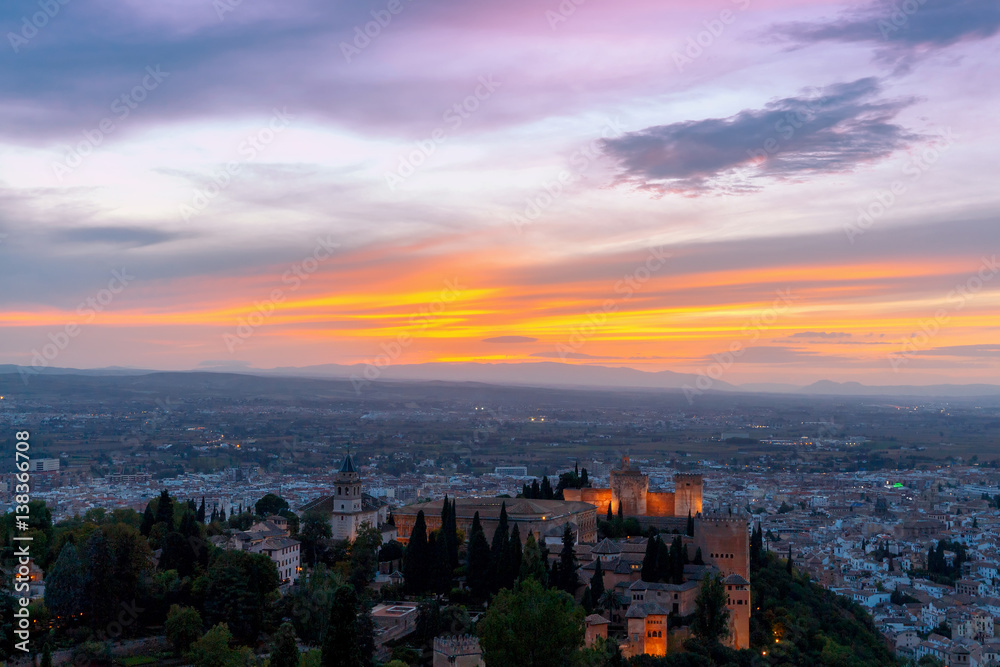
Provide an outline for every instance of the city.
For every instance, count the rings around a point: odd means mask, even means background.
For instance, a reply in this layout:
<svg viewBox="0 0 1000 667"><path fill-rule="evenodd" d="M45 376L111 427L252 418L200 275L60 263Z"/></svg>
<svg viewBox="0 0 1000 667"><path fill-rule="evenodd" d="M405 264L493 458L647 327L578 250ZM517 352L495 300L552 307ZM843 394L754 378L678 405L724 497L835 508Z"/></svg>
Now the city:
<svg viewBox="0 0 1000 667"><path fill-rule="evenodd" d="M788 571L846 604L867 635L821 639L820 653L899 662L990 665L1000 647L992 625L999 608L1000 462L990 445L1000 432L1000 398L908 399L911 404L866 397L713 394L691 407L682 393L383 383L365 396L352 393L348 381L195 374L159 374L100 377L69 373L37 375L26 386L16 374L1 375L0 427L32 435L32 502L44 504L48 525L38 535L52 545L29 564L35 636L44 627L53 638L53 664L82 656L81 648L57 648L85 626L52 616L52 577L59 583L66 533L130 523L150 544L150 585L163 586L162 575L174 576L174 599L196 602L182 593L229 551L261 554L273 562L275 599L238 641L254 652L267 651L264 634L277 636L277 613L294 625L302 659L325 650L301 615L318 579L337 571L355 581L370 614L372 656L386 662L481 664L489 598L522 585L529 550L544 581L566 591L581 614L577 650L585 664L613 664L614 657L688 655L704 583L716 575L727 590L724 640L739 664L795 664L818 640L754 583L767 567ZM141 613L113 636L97 632L86 650L106 650L110 659L174 656L165 597L158 612L145 611L145 589ZM432 554L452 522L452 568L432 576L434 557L414 566L414 536ZM490 555L505 552L498 535L509 535L522 574L497 583ZM5 542L11 555L16 482L12 471L0 486L7 504ZM428 605L449 616L461 631L427 635ZM164 502L173 504L176 531L157 527ZM476 574L476 544L486 550Z"/></svg>

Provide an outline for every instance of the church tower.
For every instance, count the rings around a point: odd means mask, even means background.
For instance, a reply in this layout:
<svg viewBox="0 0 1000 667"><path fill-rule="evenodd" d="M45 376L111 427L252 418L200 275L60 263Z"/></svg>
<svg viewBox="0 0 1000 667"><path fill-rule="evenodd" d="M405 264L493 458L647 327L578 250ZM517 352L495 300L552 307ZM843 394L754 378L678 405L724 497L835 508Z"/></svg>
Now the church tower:
<svg viewBox="0 0 1000 667"><path fill-rule="evenodd" d="M351 455L347 453L334 480L335 486L333 497L333 515L331 519L332 536L338 539L354 539L357 533L357 529L362 511L362 489L360 477Z"/></svg>

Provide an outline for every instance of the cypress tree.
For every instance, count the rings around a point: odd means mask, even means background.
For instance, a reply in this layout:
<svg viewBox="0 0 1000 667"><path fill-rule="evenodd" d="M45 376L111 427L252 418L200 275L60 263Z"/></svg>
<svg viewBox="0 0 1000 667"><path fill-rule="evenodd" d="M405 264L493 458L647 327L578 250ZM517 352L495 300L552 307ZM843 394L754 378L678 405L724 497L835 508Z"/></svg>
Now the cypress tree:
<svg viewBox="0 0 1000 667"><path fill-rule="evenodd" d="M658 544L660 540L658 536L654 538L648 538L645 553L642 564L641 573L641 580L650 583L658 581Z"/></svg>
<svg viewBox="0 0 1000 667"><path fill-rule="evenodd" d="M612 523L614 518L612 511L612 504L609 500L606 518L607 523Z"/></svg>
<svg viewBox="0 0 1000 667"><path fill-rule="evenodd" d="M403 559L403 573L406 586L409 591L416 594L423 593L428 587L427 575L430 563L428 556L428 540L424 513L421 509L417 515Z"/></svg>
<svg viewBox="0 0 1000 667"><path fill-rule="evenodd" d="M506 511L505 502L502 502L498 523L493 536L490 551L490 563L489 586L490 591L494 593L500 590L504 585L508 573L506 568L510 565L508 545L508 519ZM508 558L507 563L503 560L506 552Z"/></svg>
<svg viewBox="0 0 1000 667"><path fill-rule="evenodd" d="M623 509L623 503L619 502L618 509L617 517L619 521L623 522L624 520Z"/></svg>
<svg viewBox="0 0 1000 667"><path fill-rule="evenodd" d="M446 497L444 505L448 507L447 518L443 521L442 525L445 542L449 575L459 566L459 556L457 526L457 510L456 501L452 499L450 506Z"/></svg>
<svg viewBox="0 0 1000 667"><path fill-rule="evenodd" d="M553 499L553 491L550 483L547 476L543 476L540 490L541 492L540 499Z"/></svg>
<svg viewBox="0 0 1000 667"><path fill-rule="evenodd" d="M686 558L685 557L683 543L679 536L673 539L670 549L671 581L675 585L683 583L683 570Z"/></svg>
<svg viewBox="0 0 1000 667"><path fill-rule="evenodd" d="M790 544L788 550L788 555L786 565L786 570L788 574L792 574L793 570L793 565L792 548Z"/></svg>
<svg viewBox="0 0 1000 667"><path fill-rule="evenodd" d="M691 511L689 510L687 519L687 523L686 534L689 536L693 537L695 533L695 527L694 520L692 516Z"/></svg>
<svg viewBox="0 0 1000 667"><path fill-rule="evenodd" d="M478 511L474 517L469 539L469 544L467 558L467 582L474 596L480 599L484 598L488 592L490 563L490 546L486 539L481 524Z"/></svg>
<svg viewBox="0 0 1000 667"><path fill-rule="evenodd" d="M167 490L163 489L159 497L155 518L155 523L166 523L168 531L173 529L173 502Z"/></svg>
<svg viewBox="0 0 1000 667"><path fill-rule="evenodd" d="M604 592L603 573L602 564L600 558L595 559L595 566L594 573L591 578L589 590L590 590L594 601L599 601Z"/></svg>
<svg viewBox="0 0 1000 667"><path fill-rule="evenodd" d="M361 638L358 629L359 601L352 587L342 586L335 591L330 609L330 617L322 646L320 664L326 667L356 667L363 664L361 652Z"/></svg>
<svg viewBox="0 0 1000 667"><path fill-rule="evenodd" d="M512 575L511 584L519 578L523 559L523 550L520 535L519 528L516 523L511 530L509 542L511 554Z"/></svg>
<svg viewBox="0 0 1000 667"><path fill-rule="evenodd" d="M580 482L581 488L589 487L590 485L589 481L588 472L586 468L582 468L580 476Z"/></svg>
<svg viewBox="0 0 1000 667"><path fill-rule="evenodd" d="M657 551L657 569L656 580L668 583L672 582L674 568L671 556L672 556L670 547L658 536Z"/></svg>
<svg viewBox="0 0 1000 667"><path fill-rule="evenodd" d="M155 522L155 517L151 508L151 503L147 503L140 528L140 532L144 537L148 537Z"/></svg>
<svg viewBox="0 0 1000 667"><path fill-rule="evenodd" d="M531 495L527 497L534 499L541 499L541 491L538 480L537 478L533 480L531 487ZM997 497L1000 498L1000 496Z"/></svg>
<svg viewBox="0 0 1000 667"><path fill-rule="evenodd" d="M198 509L197 514L197 520L201 523L205 523L206 515L206 509L205 498L206 497L202 496L201 503Z"/></svg>
<svg viewBox="0 0 1000 667"><path fill-rule="evenodd" d="M575 594L575 592L579 584L579 580L576 568L576 557L574 547L574 534L568 523L564 525L564 531L562 539L562 548L559 561L559 570L561 582L561 588L571 595Z"/></svg>

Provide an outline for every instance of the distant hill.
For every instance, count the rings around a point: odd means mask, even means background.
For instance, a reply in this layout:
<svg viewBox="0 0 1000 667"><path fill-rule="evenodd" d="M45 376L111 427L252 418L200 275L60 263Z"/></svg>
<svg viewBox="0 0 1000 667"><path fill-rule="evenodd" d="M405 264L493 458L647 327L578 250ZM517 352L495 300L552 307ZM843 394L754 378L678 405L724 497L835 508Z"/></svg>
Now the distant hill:
<svg viewBox="0 0 1000 667"><path fill-rule="evenodd" d="M478 383L502 386L563 387L601 389L679 390L704 387L704 379L697 375L665 371L650 372L631 368L541 361L514 363L455 363L389 364L372 377L372 368L362 364L349 365L329 364L300 367L281 367L266 369L230 366L207 366L189 371L174 371L178 373L230 373L247 376L349 380L366 386L383 382L433 381L455 383ZM752 394L780 394L810 396L961 398L1000 397L1000 385L984 384L891 385L875 386L852 382L819 381L804 387L783 383L752 383L737 385L716 379L705 392L734 392ZM0 374L19 374L105 376L136 376L165 372L160 371L118 367L93 369L47 368L37 370L6 364L0 366ZM365 381L374 376L374 382Z"/></svg>

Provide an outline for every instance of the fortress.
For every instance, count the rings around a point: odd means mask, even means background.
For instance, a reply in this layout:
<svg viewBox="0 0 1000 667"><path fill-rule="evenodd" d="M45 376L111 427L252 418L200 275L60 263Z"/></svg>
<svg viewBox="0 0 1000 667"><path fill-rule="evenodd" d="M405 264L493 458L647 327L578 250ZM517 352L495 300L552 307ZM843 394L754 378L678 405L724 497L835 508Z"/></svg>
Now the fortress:
<svg viewBox="0 0 1000 667"><path fill-rule="evenodd" d="M675 488L674 492L649 491L649 476L630 466L629 456L624 456L621 468L612 470L610 474L610 488L563 489L563 498L568 501L583 501L596 506L600 512L606 512L609 507L613 514L618 512L620 507L624 516L679 517L694 516L702 512L703 480L701 475L679 473L674 476Z"/></svg>
<svg viewBox="0 0 1000 667"><path fill-rule="evenodd" d="M694 538L684 536L685 546L700 551L705 564L715 568L723 578L730 615L730 634L725 643L738 650L749 647L750 596L749 521L743 512L721 511L703 512L703 477L698 474L675 474L673 492L650 491L648 476L630 465L629 457L625 455L620 468L610 471L610 488L563 489L563 494L566 501L580 501L594 505L600 514L621 512L625 516L638 518L641 522L661 529L682 527L689 516L694 520ZM629 570L629 579L637 580L630 586L632 602L627 613L628 630L623 650L628 656L643 653L664 655L667 649L663 629L670 613L684 616L693 613L700 582L691 579L680 585L642 582L634 570ZM601 549L614 551L608 544L602 543ZM615 585L610 579L606 584Z"/></svg>

